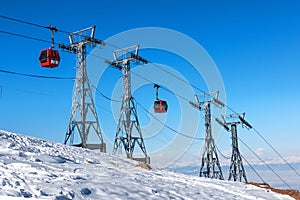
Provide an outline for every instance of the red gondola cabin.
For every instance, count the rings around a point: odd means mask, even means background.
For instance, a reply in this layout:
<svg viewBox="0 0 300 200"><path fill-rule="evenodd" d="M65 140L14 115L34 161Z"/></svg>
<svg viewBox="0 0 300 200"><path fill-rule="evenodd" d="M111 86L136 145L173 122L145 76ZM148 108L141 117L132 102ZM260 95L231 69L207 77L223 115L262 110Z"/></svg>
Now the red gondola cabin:
<svg viewBox="0 0 300 200"><path fill-rule="evenodd" d="M155 114L156 113L166 113L168 108L167 102L163 100L158 100L154 101L154 106L153 106Z"/></svg>
<svg viewBox="0 0 300 200"><path fill-rule="evenodd" d="M59 54L57 50L49 49L45 49L40 52L39 60L42 67L53 68L58 67L58 66L60 62L60 58Z"/></svg>

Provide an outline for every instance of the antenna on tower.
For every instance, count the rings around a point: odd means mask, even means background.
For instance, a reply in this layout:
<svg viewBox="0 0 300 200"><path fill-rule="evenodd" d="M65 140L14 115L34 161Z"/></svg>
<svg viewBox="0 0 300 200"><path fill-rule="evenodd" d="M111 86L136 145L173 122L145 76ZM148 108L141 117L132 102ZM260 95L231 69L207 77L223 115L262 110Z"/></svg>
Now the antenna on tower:
<svg viewBox="0 0 300 200"><path fill-rule="evenodd" d="M237 126L238 124L242 124L242 126L248 128L246 129L250 129L253 127L243 118L245 117L245 113L241 113L243 114L236 114L222 115L222 120L216 118L216 121L222 126L223 126L226 131L230 131L231 129L232 139L232 150L231 163L229 171L229 176L228 180L238 181L242 182L242 177L246 183L247 181L245 170L243 166L242 159L238 146ZM227 127L230 126L231 128Z"/></svg>
<svg viewBox="0 0 300 200"><path fill-rule="evenodd" d="M130 65L131 61L140 62L147 65L148 61L138 55L139 45L124 48L113 51L114 61L112 62L105 60L105 64L106 63L122 71L123 87L124 92L123 95L121 110L116 133L114 144L113 152L114 154L123 147L124 147L127 157L128 158L143 162L150 164L150 157L147 156L147 154L142 134L138 118L135 104L134 99L131 92L131 80ZM134 158L133 154L136 143L138 144L141 150L145 157L143 158ZM135 132L132 131L135 130Z"/></svg>
<svg viewBox="0 0 300 200"><path fill-rule="evenodd" d="M69 119L68 126L65 137L64 144L67 144L68 140L72 146L74 141L74 134L76 129L81 139L81 143L74 146L80 146L84 148L95 149L100 149L101 152L106 152L106 145L103 140L103 137L101 132L97 114L90 84L87 73L86 66L87 46L94 47L98 44L100 45L104 45L106 44L102 41L94 38L95 28L97 27L93 26L69 34L70 46L60 45L58 46L65 50L71 51L77 55L77 73L72 103L71 115ZM100 140L99 144L87 144L88 139L91 131L94 131Z"/></svg>
<svg viewBox="0 0 300 200"><path fill-rule="evenodd" d="M200 111L204 110L205 114L205 129L206 133L205 138L204 151L202 155L201 163L200 172L199 176L202 177L219 179L224 180L221 168L216 149L214 140L212 136L211 119L211 106L210 108L211 103L219 107L224 107L224 103L223 103L218 99L219 93L219 91L212 93L204 93L203 99L205 99L203 101L199 101L199 95L196 94L195 97L196 102L190 102L191 105L197 109L201 110Z"/></svg>

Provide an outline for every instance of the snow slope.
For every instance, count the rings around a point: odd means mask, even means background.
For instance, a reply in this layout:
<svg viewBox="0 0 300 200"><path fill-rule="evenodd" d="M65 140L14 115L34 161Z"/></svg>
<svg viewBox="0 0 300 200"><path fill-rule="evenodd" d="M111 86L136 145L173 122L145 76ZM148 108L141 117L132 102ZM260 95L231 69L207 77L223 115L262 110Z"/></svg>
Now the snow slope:
<svg viewBox="0 0 300 200"><path fill-rule="evenodd" d="M161 170L147 170L136 167L137 162L126 159L91 151L88 150L45 141L38 139L7 132L0 130L0 199L20 199L24 198L64 200L69 199L177 199L283 199L293 199L287 196L274 193L254 186L237 183L207 179Z"/></svg>
<svg viewBox="0 0 300 200"><path fill-rule="evenodd" d="M268 166L272 169L279 175L280 175L283 179L292 189L300 191L300 181L299 176L297 176L295 172L291 170L287 164L279 163L269 163ZM262 177L264 181L273 187L279 189L289 189L289 187L281 180L270 170L263 164L252 164L252 166L258 173ZM195 166L171 166L165 169L172 171L189 175L198 176L200 168L199 165ZM257 175L250 166L244 163L247 179L250 182L262 183L263 182ZM227 179L229 175L229 165L224 165L221 161L222 170L224 178ZM297 172L300 172L300 162L293 162L295 163L290 163L294 168Z"/></svg>

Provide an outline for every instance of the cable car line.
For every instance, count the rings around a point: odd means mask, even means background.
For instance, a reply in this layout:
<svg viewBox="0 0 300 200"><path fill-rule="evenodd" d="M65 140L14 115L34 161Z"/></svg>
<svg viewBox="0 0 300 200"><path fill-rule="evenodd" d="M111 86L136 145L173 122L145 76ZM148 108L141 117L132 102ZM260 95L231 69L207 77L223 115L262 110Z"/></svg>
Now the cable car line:
<svg viewBox="0 0 300 200"><path fill-rule="evenodd" d="M253 129L258 136L269 146L270 146L273 151L294 171L299 177L300 175L291 164L287 162L284 158L268 141L261 135L257 129L253 128ZM38 75L26 74L14 72L3 70L0 69L0 72L8 73L12 74L25 76L37 78L57 79L66 80L74 80L75 78L54 77L42 76ZM20 37L38 41L47 43L51 43L53 42L41 39L14 33L9 32L0 30L1 33L7 34ZM173 74L172 76L177 78L182 81L183 81L187 84L188 84L206 94L208 94L202 90L201 89L190 84L189 83ZM169 90L168 88L162 87L162 88L171 93L187 101L189 101L189 100L181 95L176 94ZM145 80L149 82L149 83L153 83L153 82L132 71L131 73L132 73ZM171 75L172 73L169 72L154 63L150 62L149 63L160 68L166 72ZM94 56L103 60L107 60L106 59L97 55L90 53L89 54L89 55ZM230 110L236 114L239 114L233 109L225 104L226 107ZM59 43L54 43L57 44Z"/></svg>
<svg viewBox="0 0 300 200"><path fill-rule="evenodd" d="M29 22L27 21L14 18L2 15L0 15L0 18L3 18L9 20L14 21L25 24L41 28L47 29L51 29L52 26L45 26L35 23ZM69 34L70 32L65 31L61 30L57 30L57 31Z"/></svg>
<svg viewBox="0 0 300 200"><path fill-rule="evenodd" d="M52 41L50 41L38 38L25 35L11 32L0 30L0 33L6 34L19 37L33 40L41 42L48 43L52 44ZM60 45L60 43L54 42L55 45ZM71 53L73 52L68 51L64 51L63 49L63 52ZM99 57L99 58L104 59L104 58ZM97 57L99 56L93 55Z"/></svg>
<svg viewBox="0 0 300 200"><path fill-rule="evenodd" d="M26 24L34 26L41 28L43 28L47 29L48 27L37 24L30 22L29 22L22 20L6 16L0 15L0 18L9 19L7 20L16 21L17 22Z"/></svg>
<svg viewBox="0 0 300 200"><path fill-rule="evenodd" d="M177 76L169 72L158 65L152 62L148 62L151 64L155 66L164 71L170 75L182 81L196 89L206 94L207 94L205 91L191 84ZM42 42L51 43L53 42L41 39L23 35L9 32L0 30L0 32L16 36L34 40ZM47 27L32 23L23 21L24 20L18 20L13 18L2 16L0 16L1 17L13 20L31 25L37 26L42 28L46 28L48 29L50 27ZM132 73L149 82L154 84L153 82L138 74L137 73L131 72ZM106 58L90 53L89 54L89 55L94 56L103 60L106 60ZM189 102L189 99L186 98L181 95L177 94L175 94L177 96ZM174 94L171 90L162 86L160 87L173 94ZM232 109L228 106L226 105L229 109L236 113L238 113ZM113 45L109 43L108 44L114 47L118 47L115 45ZM65 31L61 31L59 32L70 33L66 31ZM59 43L55 43L53 44L59 45Z"/></svg>
<svg viewBox="0 0 300 200"><path fill-rule="evenodd" d="M267 143L271 148L295 173L296 173L299 177L300 175L284 158L264 137L259 133L259 131L254 128L253 129L258 136L260 136L263 141ZM168 74L185 83L202 92L203 93L207 94L205 91L190 83L186 81L172 73L164 69L160 66L154 63L149 61L149 64L151 64L155 66ZM44 26L34 23L14 18L1 15L0 14L0 18L2 18L10 20L29 25L37 27L46 29L50 29L50 26ZM52 43L52 42L42 39L24 35L0 30L0 33L8 34L11 35L21 37L38 41L48 43ZM0 70L0 72L9 73L19 75L28 76L38 78L60 79L73 79L74 81L74 78L70 78L52 77L43 76L19 73L6 71L4 70ZM231 110L233 113L238 114L234 109L227 105L225 105L227 109ZM70 32L62 30L58 30L58 32L66 33L69 34ZM175 94L177 96L186 100L188 100L188 99L180 95ZM117 48L117 46L109 43L106 43L109 45L113 47ZM91 54L92 55L102 59L105 60L105 58L101 57ZM167 89L168 92L174 93ZM151 82L152 84L152 81L148 81ZM54 43L57 44L59 43Z"/></svg>
<svg viewBox="0 0 300 200"><path fill-rule="evenodd" d="M299 177L300 175L291 164L287 162L287 161L265 138L260 134L258 130L253 127L252 127L256 134L258 134L261 138L267 145L271 147L271 149L287 164ZM191 85L194 89L197 89L203 93L208 94L209 96L211 95L201 89L191 84L177 76L166 70L160 66L156 64L151 62L152 61L147 61L151 64L152 64L157 67L169 74L178 79L186 83L187 84ZM226 107L234 113L238 115L240 114L234 110L234 109L229 106L225 104L224 104ZM174 94L177 96L180 96L178 95ZM187 100L186 98L183 99ZM169 91L168 88L167 91ZM141 75L140 77L142 78ZM182 96L181 97L182 99Z"/></svg>
<svg viewBox="0 0 300 200"><path fill-rule="evenodd" d="M71 77L64 77L48 76L41 75L29 74L21 73L17 72L4 70L0 69L1 74L2 73L6 73L16 75L29 77L36 78L49 79L64 80L75 80L75 78Z"/></svg>
<svg viewBox="0 0 300 200"><path fill-rule="evenodd" d="M281 176L272 169L260 156L253 150L242 140L240 140L242 139L238 137L239 141L243 143L258 159L274 174L275 175L289 188L292 189L288 183L284 180L283 180Z"/></svg>
<svg viewBox="0 0 300 200"><path fill-rule="evenodd" d="M22 20L21 20L14 18L1 15L0 16L2 18L3 18L18 22L34 26L42 28L49 29L52 27L50 26L44 26L34 23ZM204 93L205 93L205 91L192 84L169 72L158 65L152 62L149 62L149 64L151 64L164 71L170 75L182 81L187 84L192 86L194 88ZM35 40L44 42L51 43L51 42L46 40L35 38L34 37L26 36L19 34L12 33L4 31L0 31L0 32L17 36L26 38ZM57 31L69 34L70 32L58 29ZM106 43L109 45L115 48L117 48L119 47L110 43ZM100 58L104 60L105 60L105 58L99 57ZM54 43L58 45L60 44L56 43ZM98 57L97 55L96 57Z"/></svg>
<svg viewBox="0 0 300 200"><path fill-rule="evenodd" d="M268 144L277 155L279 155L279 157L294 171L299 177L299 174L291 164L287 162L281 154L266 140L258 131L258 130L253 127L252 127L255 132L256 133L262 138L264 142ZM171 93L189 102L190 101L186 98L180 95L174 93L167 88L161 86L162 88ZM153 82L146 78L134 72L130 72L141 78L149 82L154 84ZM233 109L227 105L225 105L227 108L236 114L239 115L239 113L238 113ZM206 91L205 94L207 94ZM213 114L212 116L214 117Z"/></svg>
<svg viewBox="0 0 300 200"><path fill-rule="evenodd" d="M2 15L0 15L0 18L3 18L9 20L14 21L25 24L41 28L47 29L51 29L52 26L45 26L35 23L29 22L27 21L14 18ZM70 32L68 31L57 29L58 32L69 34Z"/></svg>
<svg viewBox="0 0 300 200"><path fill-rule="evenodd" d="M64 33L69 35L71 33L68 31L57 29L57 28L50 25L51 26L45 26L35 23L30 22L23 20L18 19L6 16L0 15L0 18L3 18L9 20L14 21L25 24L41 28L46 29L48 29L52 31L55 30L55 32L59 32ZM58 45L61 45L57 43L54 43L53 41L51 42L50 43ZM36 38L32 38L25 36L25 38L34 39ZM74 33L75 35L79 35L80 37L80 33ZM19 36L23 37L20 35L19 35ZM44 42L46 41L45 39ZM42 41L41 39L40 41Z"/></svg>
<svg viewBox="0 0 300 200"><path fill-rule="evenodd" d="M2 33L15 36L24 38L33 40L47 43L53 43L50 41L38 38L33 37L20 34L10 32L6 31L0 30L0 33Z"/></svg>

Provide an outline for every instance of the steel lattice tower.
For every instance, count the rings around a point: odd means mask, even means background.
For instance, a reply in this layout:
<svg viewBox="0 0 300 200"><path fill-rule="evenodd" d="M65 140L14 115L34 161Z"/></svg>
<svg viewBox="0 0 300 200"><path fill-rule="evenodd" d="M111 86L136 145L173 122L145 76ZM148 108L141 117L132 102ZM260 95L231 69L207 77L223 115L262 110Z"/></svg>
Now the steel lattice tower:
<svg viewBox="0 0 300 200"><path fill-rule="evenodd" d="M144 162L150 165L150 157L147 156L147 154L142 134L138 118L135 104L134 99L131 92L131 83L130 62L135 61L139 61L143 63L148 63L148 61L138 55L139 46L139 45L128 47L127 48L119 49L113 52L114 58L115 59L113 62L107 61L105 62L111 65L122 71L123 87L123 95L122 102L118 124L114 143L113 152L114 154L121 149L123 145L125 151L128 158ZM133 158L133 154L136 144L138 144L145 157L146 158ZM137 134L134 137L133 132L134 128ZM135 49L135 53L131 52ZM122 60L117 58L122 57Z"/></svg>
<svg viewBox="0 0 300 200"><path fill-rule="evenodd" d="M204 109L205 121L205 131L206 133L205 138L204 149L201 160L201 164L199 176L202 177L224 180L221 168L216 149L214 140L212 136L211 121L211 103L224 107L224 104L220 101L218 99L218 92L216 92L216 98L212 98L212 100L200 102L197 95L195 95L196 103L190 102L190 104L200 110ZM208 94L209 97L211 97L211 94Z"/></svg>
<svg viewBox="0 0 300 200"><path fill-rule="evenodd" d="M232 140L232 149L231 162L229 172L229 176L228 180L234 179L232 180L235 181L239 181L241 182L243 178L246 183L247 179L245 171L242 160L242 157L239 150L238 145L237 126L238 124L242 124L244 126L249 129L253 127L248 123L248 122L244 120L245 113L241 113L243 114L241 116L237 114L223 115L222 117L223 121L216 119L217 122L224 127L227 131L231 130Z"/></svg>
<svg viewBox="0 0 300 200"><path fill-rule="evenodd" d="M243 166L241 154L240 154L238 146L237 129L237 125L235 124L231 124L232 143L232 150L231 163L229 171L229 176L228 180L234 179L233 180L233 181L237 181L238 179L241 183L243 177L246 183L247 181L246 174Z"/></svg>
<svg viewBox="0 0 300 200"><path fill-rule="evenodd" d="M68 126L64 142L65 145L69 141L70 145L73 145L74 139L74 133L76 129L81 139L81 144L75 145L85 148L95 149L99 149L103 152L106 152L106 148L100 128L93 97L92 92L87 73L86 66L86 58L87 54L86 49L88 44L93 47L97 45L97 44L104 45L104 42L101 41L94 38L95 26L94 26L69 34L70 44L69 46L60 45L60 48L71 51L77 55L77 73L72 103L71 115L69 119ZM99 144L87 144L88 137L91 131L94 131L100 141Z"/></svg>

